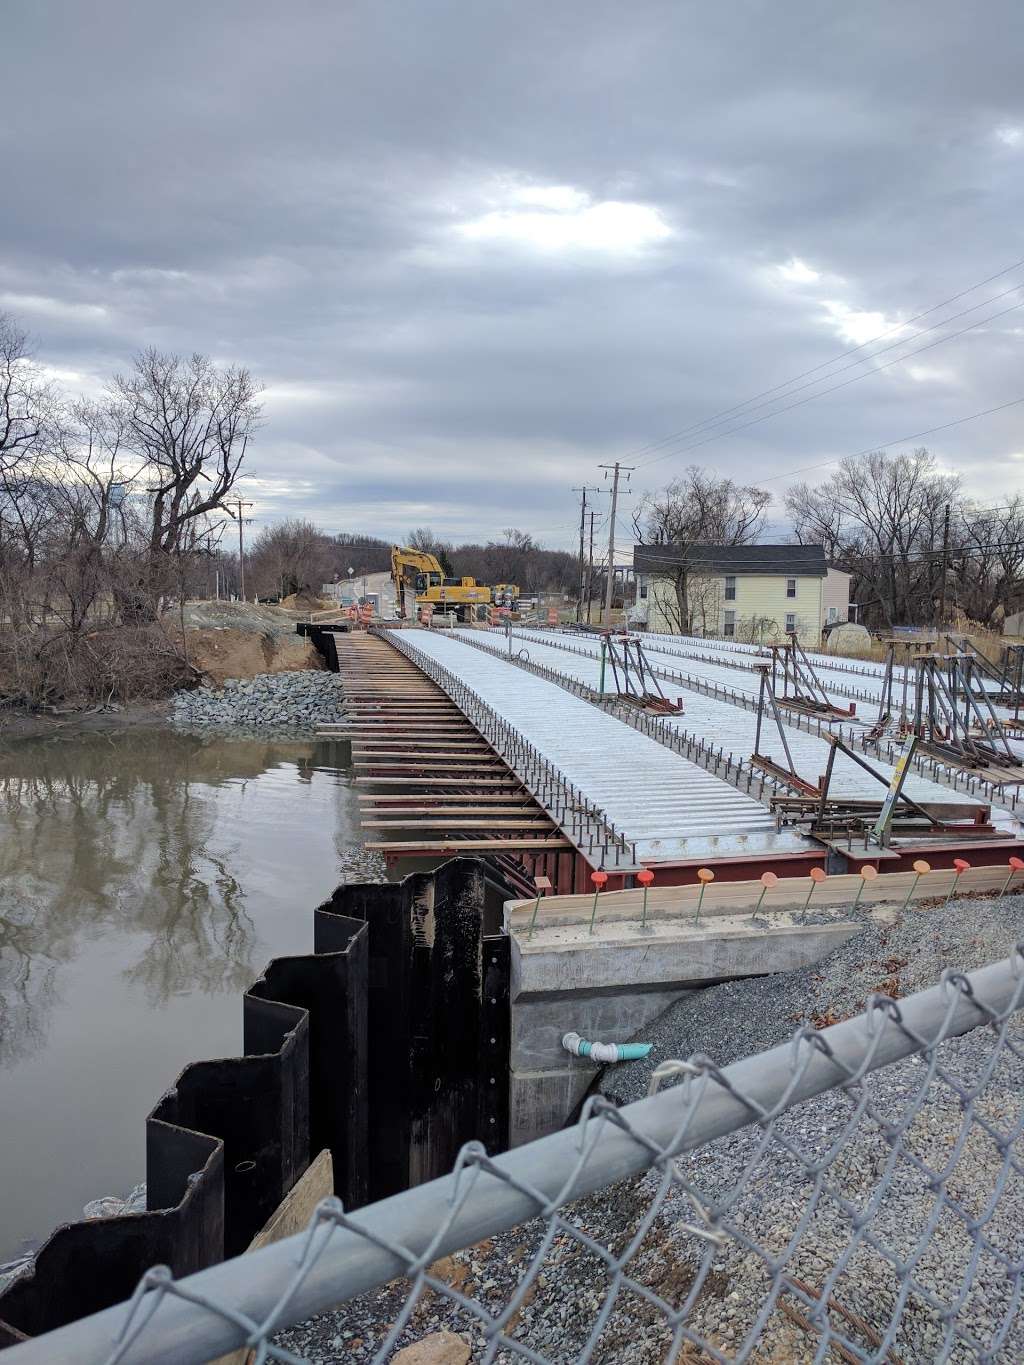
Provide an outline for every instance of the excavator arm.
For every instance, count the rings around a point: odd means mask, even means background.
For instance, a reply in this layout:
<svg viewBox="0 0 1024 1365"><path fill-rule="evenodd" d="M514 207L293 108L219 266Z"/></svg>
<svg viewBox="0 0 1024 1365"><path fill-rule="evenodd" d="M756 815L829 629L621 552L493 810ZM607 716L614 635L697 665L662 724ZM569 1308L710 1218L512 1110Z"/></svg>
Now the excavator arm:
<svg viewBox="0 0 1024 1365"><path fill-rule="evenodd" d="M407 547L391 546L391 576L395 587L397 616L401 619L406 619L405 589L409 577L417 573L436 574L443 577L441 564L434 555Z"/></svg>

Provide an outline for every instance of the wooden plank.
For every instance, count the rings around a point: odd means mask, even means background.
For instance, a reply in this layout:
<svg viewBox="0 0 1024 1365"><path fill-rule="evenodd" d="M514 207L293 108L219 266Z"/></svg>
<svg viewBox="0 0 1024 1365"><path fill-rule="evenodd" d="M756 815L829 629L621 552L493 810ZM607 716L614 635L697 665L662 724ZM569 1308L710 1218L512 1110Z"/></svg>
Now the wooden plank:
<svg viewBox="0 0 1024 1365"><path fill-rule="evenodd" d="M432 803L426 808L430 811L443 808L438 803L472 803L474 809L479 808L481 803L514 812L529 809L541 809L526 792L518 793L433 793L411 792L398 794L390 793L360 793L355 794L357 801L366 804L368 809L380 808L385 811L393 805L406 805L410 803Z"/></svg>
<svg viewBox="0 0 1024 1365"><path fill-rule="evenodd" d="M899 907L911 891L914 901L944 898L953 885L956 872L951 869L938 869L916 878L915 872L884 872L864 883L858 873L833 874L815 886L812 908L849 907L860 891L862 907L883 902ZM759 903L763 887L759 880L719 882L707 884L701 907L701 917L739 915L746 918ZM693 919L700 892L698 884L679 886L651 887L646 901L649 920ZM544 897L540 901L537 924L555 927L588 923L593 909L593 893ZM808 876L780 877L776 885L766 892L758 913L764 918L778 911L802 912L811 883ZM644 898L641 888L602 893L598 901L597 923L640 919ZM959 893L1000 890L1009 872L1005 864L977 865L963 873L956 884ZM515 901L510 907L510 925L514 932L530 923L535 903L532 898ZM1009 890L1024 889L1024 873L1017 874Z"/></svg>
<svg viewBox="0 0 1024 1365"><path fill-rule="evenodd" d="M482 828L487 830L524 829L556 829L555 823L548 818L518 819L498 818L468 818L460 819L426 818L377 820L361 818L360 823L363 829L426 829L457 830Z"/></svg>
<svg viewBox="0 0 1024 1365"><path fill-rule="evenodd" d="M300 1232L307 1227L315 1209L320 1202L334 1194L333 1170L330 1150L325 1149L313 1161L285 1197L267 1222L246 1248L246 1252L254 1251ZM216 1359L211 1365L250 1365L255 1359L255 1350L243 1348Z"/></svg>
<svg viewBox="0 0 1024 1365"><path fill-rule="evenodd" d="M450 734L443 740L430 740L411 734L406 738L397 738L393 735L379 740L369 740L355 736L352 740L352 751L362 753L377 753L398 743L404 749L410 748L427 749L444 749L454 746L459 753L490 753L493 749L478 738L459 740Z"/></svg>
<svg viewBox="0 0 1024 1365"><path fill-rule="evenodd" d="M368 849L386 852L423 853L445 852L455 849L470 851L500 851L564 849L573 847L567 838L559 836L550 838L514 837L503 839L441 839L430 841L367 841L364 846Z"/></svg>
<svg viewBox="0 0 1024 1365"><path fill-rule="evenodd" d="M337 722L316 727L326 730L343 728L351 732L356 732L370 736L386 734L417 736L425 733L442 735L451 734L462 734L479 735L478 731L467 721L455 719L439 721L427 718L408 723L394 719L385 719L378 722L373 722L360 718L354 717L346 722Z"/></svg>
<svg viewBox="0 0 1024 1365"><path fill-rule="evenodd" d="M374 815L385 815L394 817L400 813L403 816L436 816L449 817L461 815L479 817L485 813L493 813L495 817L501 819L519 815L536 814L537 819L546 819L551 824L550 818L538 808L522 803L511 803L506 805L494 806L489 805L482 807L475 802L471 805L445 805L440 807L417 805L391 805L379 808L375 806L368 806L360 811L360 821L364 826L367 822L366 817ZM457 798L462 801L467 800L465 796Z"/></svg>
<svg viewBox="0 0 1024 1365"><path fill-rule="evenodd" d="M441 749L441 753L427 752L419 753L412 749L367 749L352 747L352 758L358 768L361 759L366 759L376 764L380 759L398 759L404 763L410 763L417 768L423 763L443 763L450 758L453 763L486 763L493 767L494 760L487 758L492 749L466 749L462 752L457 752L453 749Z"/></svg>
<svg viewBox="0 0 1024 1365"><path fill-rule="evenodd" d="M448 773L494 773L501 770L504 765L497 761L489 763L464 763L448 762L440 763L426 758L420 761L414 761L406 763L374 760L353 762L353 766L356 770L363 771L371 770L383 773L396 773L409 772L441 774Z"/></svg>
<svg viewBox="0 0 1024 1365"><path fill-rule="evenodd" d="M499 787L512 792L524 791L523 784L512 776L498 777L429 777L422 776L387 777L356 776L352 781L357 785L388 785L414 787Z"/></svg>

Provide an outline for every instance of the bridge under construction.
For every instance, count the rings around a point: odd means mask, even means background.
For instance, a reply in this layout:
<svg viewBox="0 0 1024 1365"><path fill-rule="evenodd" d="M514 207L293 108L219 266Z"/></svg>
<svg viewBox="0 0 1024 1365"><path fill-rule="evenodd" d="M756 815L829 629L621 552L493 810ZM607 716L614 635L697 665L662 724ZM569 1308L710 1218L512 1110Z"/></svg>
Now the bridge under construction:
<svg viewBox="0 0 1024 1365"><path fill-rule="evenodd" d="M344 721L323 731L350 740L366 843L394 862L460 853L496 857L532 892L537 883L560 894L589 890L594 872L605 875L608 888L632 886L641 870L654 871L659 886L692 883L704 868L720 879L854 870L866 863L885 871L907 870L924 856L932 867L1003 862L1020 844L1016 788L1001 774L970 773L927 754L904 754L897 741L879 742L878 725L883 677L816 665L827 686L865 693L859 704L808 707L802 697L781 696L765 711L763 660L701 642L651 640L646 646L646 666L665 705L636 704L658 699L609 691L603 641L562 631L397 628L380 627L371 632L338 633L332 641L344 690ZM889 799L888 825L873 830Z"/></svg>

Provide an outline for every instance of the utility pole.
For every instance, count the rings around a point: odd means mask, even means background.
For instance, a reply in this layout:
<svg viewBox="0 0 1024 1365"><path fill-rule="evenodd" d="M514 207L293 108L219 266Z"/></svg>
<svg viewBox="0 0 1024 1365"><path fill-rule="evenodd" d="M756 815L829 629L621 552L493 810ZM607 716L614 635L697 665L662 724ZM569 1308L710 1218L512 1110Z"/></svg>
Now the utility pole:
<svg viewBox="0 0 1024 1365"><path fill-rule="evenodd" d="M594 525L596 513L591 510L588 514L589 522L589 544L587 574L586 578L587 624L591 624L591 601L593 586L594 552Z"/></svg>
<svg viewBox="0 0 1024 1365"><path fill-rule="evenodd" d="M585 485L581 487L574 487L571 491L581 494L581 511L579 533L579 588L576 615L577 624L581 623L583 595L587 583L584 558L584 531L587 512L587 494L592 491L597 492L598 488Z"/></svg>
<svg viewBox="0 0 1024 1365"><path fill-rule="evenodd" d="M599 465L604 470L614 469L611 496L607 576L604 608L602 624L607 627L610 623L610 618L614 581L614 560L615 532L620 475L625 471L627 480L635 467L624 466L617 461L612 465Z"/></svg>
<svg viewBox="0 0 1024 1365"><path fill-rule="evenodd" d="M946 620L948 571L949 557L950 525L951 508L949 503L945 504L944 519L943 544L940 595L939 622L940 627L944 625Z"/></svg>
<svg viewBox="0 0 1024 1365"><path fill-rule="evenodd" d="M237 504L237 513L239 537L239 597L242 602L246 601L245 586L244 545L243 526L252 519L243 518L243 509L253 506L252 502L243 502L242 498L239 496L231 500Z"/></svg>

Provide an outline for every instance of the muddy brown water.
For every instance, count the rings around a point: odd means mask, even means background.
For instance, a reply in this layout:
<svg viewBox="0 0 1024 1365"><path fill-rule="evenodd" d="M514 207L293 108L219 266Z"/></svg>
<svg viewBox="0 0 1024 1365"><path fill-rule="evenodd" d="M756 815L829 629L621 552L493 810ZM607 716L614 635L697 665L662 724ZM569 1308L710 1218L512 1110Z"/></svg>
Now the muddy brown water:
<svg viewBox="0 0 1024 1365"><path fill-rule="evenodd" d="M195 737L163 728L11 742L0 747L0 1262L43 1240L57 1223L81 1217L83 1203L106 1194L122 1195L144 1178L144 1116L186 1063L241 1051L242 993L275 954L306 951L312 946L312 910L342 879L341 862L359 842L356 803L350 785L348 746L332 742Z"/></svg>

